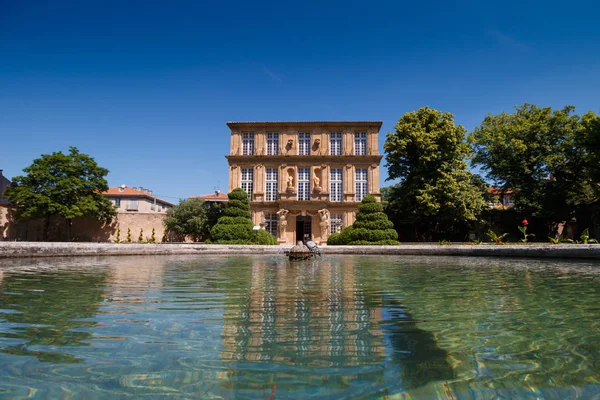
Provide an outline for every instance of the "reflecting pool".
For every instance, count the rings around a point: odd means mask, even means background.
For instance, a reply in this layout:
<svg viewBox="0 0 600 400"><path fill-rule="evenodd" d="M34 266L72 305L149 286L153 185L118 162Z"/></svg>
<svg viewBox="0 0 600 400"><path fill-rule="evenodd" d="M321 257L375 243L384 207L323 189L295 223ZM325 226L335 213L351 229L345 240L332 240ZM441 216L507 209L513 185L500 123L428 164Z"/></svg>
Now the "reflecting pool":
<svg viewBox="0 0 600 400"><path fill-rule="evenodd" d="M124 257L19 260L0 260L0 398L185 398L238 399L441 398L600 398L600 263L582 262L471 258L380 257L366 256L326 257L315 262L291 262L273 257L226 256Z"/></svg>

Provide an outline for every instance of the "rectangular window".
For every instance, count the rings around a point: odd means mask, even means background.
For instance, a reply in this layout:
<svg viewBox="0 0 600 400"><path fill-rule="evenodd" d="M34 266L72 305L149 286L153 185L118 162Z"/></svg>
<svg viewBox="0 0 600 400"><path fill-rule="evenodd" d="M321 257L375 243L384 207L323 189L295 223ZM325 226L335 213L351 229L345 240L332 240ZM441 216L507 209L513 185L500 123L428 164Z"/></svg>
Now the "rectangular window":
<svg viewBox="0 0 600 400"><path fill-rule="evenodd" d="M277 215L278 214L265 214L265 221L266 225L265 230L270 233L276 237L277 237L278 220Z"/></svg>
<svg viewBox="0 0 600 400"><path fill-rule="evenodd" d="M154 203L151 203L150 207L151 211L154 211L155 210L155 206Z"/></svg>
<svg viewBox="0 0 600 400"><path fill-rule="evenodd" d="M254 172L253 168L242 168L241 171L241 189L243 189L248 195L249 200L252 201L253 189L253 172Z"/></svg>
<svg viewBox="0 0 600 400"><path fill-rule="evenodd" d="M138 201L136 200L130 200L128 205L127 210L132 210L137 211L138 209Z"/></svg>
<svg viewBox="0 0 600 400"><path fill-rule="evenodd" d="M254 153L254 134L252 133L243 133L242 136L242 155L253 155Z"/></svg>
<svg viewBox="0 0 600 400"><path fill-rule="evenodd" d="M279 147L279 134L277 133L267 133L267 155L278 155Z"/></svg>
<svg viewBox="0 0 600 400"><path fill-rule="evenodd" d="M266 180L265 201L276 201L278 197L278 168L266 168Z"/></svg>
<svg viewBox="0 0 600 400"><path fill-rule="evenodd" d="M298 168L298 200L310 200L310 168Z"/></svg>
<svg viewBox="0 0 600 400"><path fill-rule="evenodd" d="M342 214L331 214L330 217L330 234L337 233L341 231L343 227L343 219L344 215Z"/></svg>
<svg viewBox="0 0 600 400"><path fill-rule="evenodd" d="M115 198L114 200L114 204L115 208L120 208L121 204L121 199L119 198Z"/></svg>
<svg viewBox="0 0 600 400"><path fill-rule="evenodd" d="M310 148L311 134L309 133L299 133L298 136L298 147L299 155L310 155Z"/></svg>
<svg viewBox="0 0 600 400"><path fill-rule="evenodd" d="M356 184L355 189L355 201L360 202L364 197L368 195L368 168L357 168L355 171L355 180Z"/></svg>
<svg viewBox="0 0 600 400"><path fill-rule="evenodd" d="M330 201L335 202L343 202L343 168L335 169L331 168L330 171Z"/></svg>
<svg viewBox="0 0 600 400"><path fill-rule="evenodd" d="M356 132L354 136L355 137L354 146L355 155L366 155L367 153L367 133L363 132Z"/></svg>
<svg viewBox="0 0 600 400"><path fill-rule="evenodd" d="M342 155L342 133L330 133L330 155Z"/></svg>

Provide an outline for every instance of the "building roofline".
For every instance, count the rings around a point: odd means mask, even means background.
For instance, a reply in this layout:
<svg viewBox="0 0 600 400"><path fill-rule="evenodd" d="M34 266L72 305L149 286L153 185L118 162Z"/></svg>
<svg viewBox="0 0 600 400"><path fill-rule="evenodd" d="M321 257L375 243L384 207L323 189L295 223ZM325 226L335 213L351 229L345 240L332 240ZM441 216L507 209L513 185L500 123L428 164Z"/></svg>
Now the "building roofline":
<svg viewBox="0 0 600 400"><path fill-rule="evenodd" d="M381 120L365 121L360 121L355 121L226 121L227 126L232 127L243 125L346 125L350 124L363 125L376 125L380 128L383 123Z"/></svg>

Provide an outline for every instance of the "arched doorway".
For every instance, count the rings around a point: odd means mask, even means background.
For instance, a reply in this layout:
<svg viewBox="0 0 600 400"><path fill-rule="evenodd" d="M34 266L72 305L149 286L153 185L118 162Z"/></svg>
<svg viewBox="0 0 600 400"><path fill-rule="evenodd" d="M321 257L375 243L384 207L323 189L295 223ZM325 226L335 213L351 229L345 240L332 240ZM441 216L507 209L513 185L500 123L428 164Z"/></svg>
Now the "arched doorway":
<svg viewBox="0 0 600 400"><path fill-rule="evenodd" d="M304 240L310 240L312 236L311 228L312 222L312 216L296 216L296 241Z"/></svg>

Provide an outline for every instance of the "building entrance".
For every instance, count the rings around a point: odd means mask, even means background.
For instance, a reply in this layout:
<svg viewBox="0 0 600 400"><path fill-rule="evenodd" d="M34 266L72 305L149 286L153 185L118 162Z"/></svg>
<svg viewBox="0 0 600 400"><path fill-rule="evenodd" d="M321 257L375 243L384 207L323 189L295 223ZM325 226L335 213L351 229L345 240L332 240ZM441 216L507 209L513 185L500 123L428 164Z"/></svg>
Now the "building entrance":
<svg viewBox="0 0 600 400"><path fill-rule="evenodd" d="M311 239L311 232L312 216L296 216L296 242L301 240L305 242L306 241Z"/></svg>

